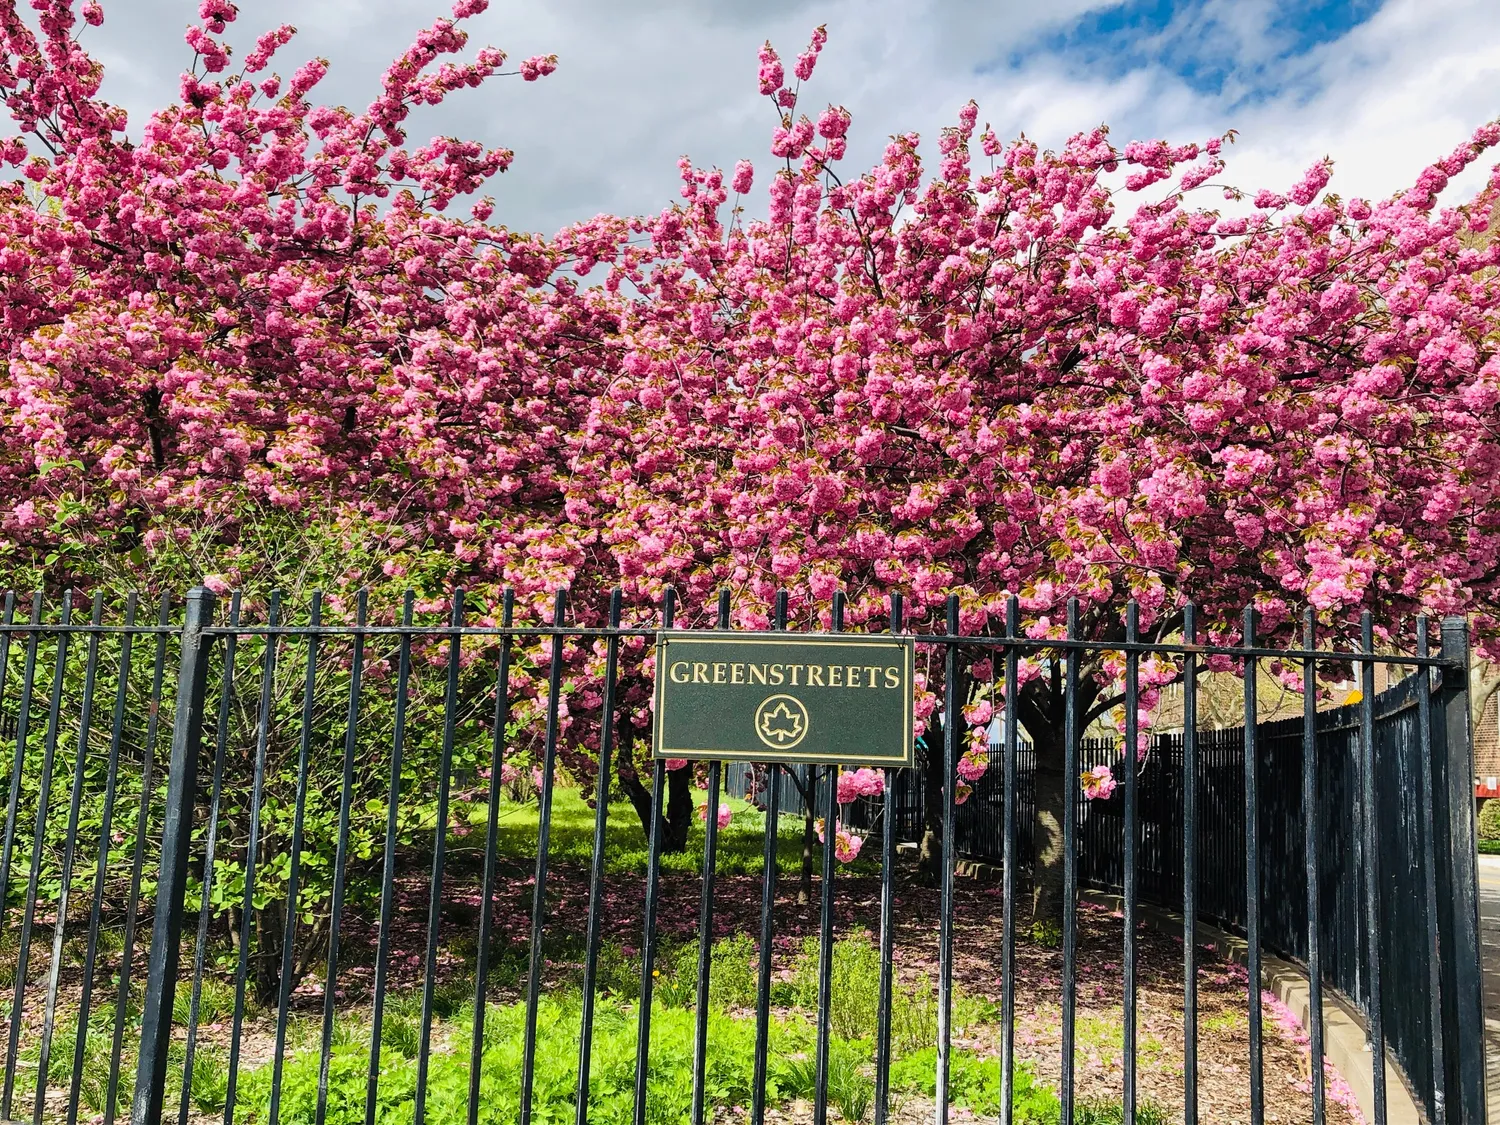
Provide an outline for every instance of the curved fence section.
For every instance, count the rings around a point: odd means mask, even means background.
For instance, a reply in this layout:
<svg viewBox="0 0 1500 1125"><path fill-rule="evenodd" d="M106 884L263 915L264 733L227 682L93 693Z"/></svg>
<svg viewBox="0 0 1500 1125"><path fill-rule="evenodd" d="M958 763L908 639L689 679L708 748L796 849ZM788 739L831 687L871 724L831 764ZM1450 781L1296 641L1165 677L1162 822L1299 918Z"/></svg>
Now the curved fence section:
<svg viewBox="0 0 1500 1125"><path fill-rule="evenodd" d="M1368 926L1360 763L1364 708L1358 704L1316 713L1315 744L1321 978L1369 1016L1371 940L1383 980L1381 1013L1389 1050L1431 1122L1455 1105L1483 1115L1474 1074L1483 1067L1477 942L1467 704L1446 691L1442 674L1423 669L1373 699L1374 821L1379 879L1377 925ZM1255 740L1259 781L1260 932L1266 949L1307 967L1309 942L1305 814L1301 788L1306 743L1304 719L1287 719L1258 725ZM1246 868L1245 727L1197 732L1197 917L1243 935L1247 928ZM1184 899L1184 733L1155 735L1139 772L1136 876L1141 899L1181 912ZM1124 889L1124 800L1119 788L1109 798L1085 802L1078 807L1079 877L1083 886L1115 892ZM996 765L975 785L975 794L956 815L958 851L971 858L1004 862L1003 770ZM1029 870L1035 853L1032 841L1034 756L1028 745L1018 754L1018 863ZM921 836L922 778L913 770L898 782L897 834L910 842ZM1119 742L1095 739L1080 744L1083 767L1119 765ZM1429 777L1424 777L1421 709L1424 685L1431 714ZM1434 996L1440 1005L1447 1051L1435 1051L1430 1029ZM1430 856L1424 846L1424 823L1440 826ZM1436 905L1435 928L1423 924L1430 898ZM1433 1069L1440 1060L1445 1072L1440 1083Z"/></svg>

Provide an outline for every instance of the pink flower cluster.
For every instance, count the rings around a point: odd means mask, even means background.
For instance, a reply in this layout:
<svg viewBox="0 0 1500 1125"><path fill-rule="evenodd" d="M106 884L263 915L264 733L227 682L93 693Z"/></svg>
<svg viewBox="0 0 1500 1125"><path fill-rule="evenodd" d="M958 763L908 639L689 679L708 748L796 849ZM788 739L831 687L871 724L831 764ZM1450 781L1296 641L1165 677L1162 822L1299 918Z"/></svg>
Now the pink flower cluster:
<svg viewBox="0 0 1500 1125"><path fill-rule="evenodd" d="M976 782L984 776L989 767L989 758L987 749L982 746L971 746L964 753L956 765L956 772L963 781L971 783Z"/></svg>
<svg viewBox="0 0 1500 1125"><path fill-rule="evenodd" d="M864 842L864 838L846 827L841 821L837 821L835 826L834 849L836 859L842 863L850 863L857 858ZM817 838L820 843L824 842L825 825L823 817L816 820L816 830Z"/></svg>
<svg viewBox="0 0 1500 1125"><path fill-rule="evenodd" d="M885 787L884 772L864 767L852 771L842 772L838 775L836 796L838 804L848 804L861 797L873 797L883 794Z"/></svg>
<svg viewBox="0 0 1500 1125"><path fill-rule="evenodd" d="M1081 779L1083 795L1088 799L1108 799L1116 789L1117 783L1111 770L1106 766L1100 766L1083 772Z"/></svg>
<svg viewBox="0 0 1500 1125"><path fill-rule="evenodd" d="M716 815L717 826L721 829L728 826L732 818L732 807L726 802L721 802ZM698 819L707 823L708 805L706 802L698 807Z"/></svg>

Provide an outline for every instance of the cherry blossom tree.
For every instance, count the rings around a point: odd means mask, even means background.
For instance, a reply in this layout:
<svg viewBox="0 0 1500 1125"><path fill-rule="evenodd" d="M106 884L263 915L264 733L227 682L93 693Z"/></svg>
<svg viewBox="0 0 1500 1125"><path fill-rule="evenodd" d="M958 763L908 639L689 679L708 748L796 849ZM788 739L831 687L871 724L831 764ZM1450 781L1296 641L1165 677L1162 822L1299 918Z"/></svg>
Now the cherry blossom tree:
<svg viewBox="0 0 1500 1125"><path fill-rule="evenodd" d="M293 40L289 26L265 32L239 58L229 40L237 9L225 0L203 0L186 37L191 61L177 100L128 131L125 112L99 98L102 68L88 52L89 28L105 18L99 3L38 0L26 20L14 0L0 3L0 96L19 135L3 139L0 158L21 172L0 185L0 353L0 563L7 586L105 590L248 586L246 618L265 613L266 586L290 580L303 609L310 585L325 588L328 619L352 615L355 589L372 586L379 621L400 613L402 584L417 588L417 613L440 615L454 583L478 584L480 615L494 611L500 583L514 582L526 613L563 582L554 572L571 561L551 533L562 512L566 445L609 361L613 296L568 282L566 275L626 232L606 219L546 239L491 224L487 198L454 216L455 204L509 166L510 152L448 137L408 146L404 123L410 112L505 74L503 52L483 47L466 62L463 22L484 9L485 0L457 0L452 17L435 20L385 72L373 102L361 113L315 101L328 62L311 59L283 80L272 67ZM284 740L284 712L269 740L268 795L289 801L296 775ZM387 660L372 659L366 738L378 743ZM477 652L461 706L478 713L492 683ZM268 813L260 842L267 860L287 849L290 829ZM321 935L318 924L302 929L293 972L306 971ZM318 714L337 710L337 667L322 684ZM549 74L556 60L540 56L519 65L524 81ZM235 729L234 762L246 762L257 731ZM267 908L261 948L279 943L278 910ZM517 662L517 690L535 695L528 664ZM414 744L413 768L435 770L436 759ZM276 879L262 872L261 894L275 901ZM327 900L315 877L303 901ZM353 828L378 839L374 818ZM293 696L278 685L278 710Z"/></svg>
<svg viewBox="0 0 1500 1125"><path fill-rule="evenodd" d="M0 4L0 89L21 135L5 140L0 154L24 174L0 186L0 243L5 257L0 491L7 501L0 526L11 554L127 552L188 527L265 508L359 521L362 532L386 535L395 577L407 546L443 545L452 558L451 577L502 574L509 560L525 556L545 594L549 544L536 538L560 506L564 435L577 427L614 330L609 296L555 277L623 234L624 226L601 220L549 240L489 225L490 199L458 218L449 208L509 165L512 153L446 137L408 148L406 116L503 73L504 53L485 47L469 62L443 61L466 48L462 21L486 8L485 0L457 0L453 19L437 19L385 73L376 99L361 113L312 101L328 62L312 59L285 81L269 68L293 36L285 25L260 36L238 66L224 37L237 12L229 0L204 0L186 39L195 54L177 103L154 114L132 141L123 111L97 98L102 72L77 33L104 18L99 3L36 2L41 34L32 33L11 2ZM226 551L223 568L235 583L255 564ZM545 56L521 64L526 80L550 73L556 60ZM53 578L68 579L70 559L53 560Z"/></svg>
<svg viewBox="0 0 1500 1125"><path fill-rule="evenodd" d="M1247 194L1221 184L1227 140L1114 144L1103 128L1078 134L1055 152L1024 138L1003 144L968 105L939 140L937 169L923 169L916 135L895 135L877 167L853 176L839 170L852 117L840 106L806 113L804 88L824 39L821 30L788 73L769 44L761 53L760 84L774 111L768 215L750 221L738 204L756 174L743 162L730 177L683 163L683 199L652 224L650 270L630 275L643 296L623 312L624 357L580 436L569 511L595 521L628 589L646 596L668 581L702 599L721 584L739 591L739 625L763 628L773 591L791 588L794 617L826 622L832 593L845 590L853 627L884 628L888 593L902 591L915 627L940 629L945 597L958 593L964 634L1000 631L1008 596L1019 596L1030 638L1061 638L1073 598L1083 639L1121 641L1127 601L1137 601L1144 640L1178 634L1186 601L1197 602L1202 637L1234 643L1244 606L1256 606L1261 638L1288 641L1310 605L1330 643L1349 640L1363 608L1390 624L1416 612L1473 614L1482 636L1494 637L1500 513L1496 498L1500 301L1496 251L1466 238L1488 227L1497 176L1473 203L1439 208L1440 190L1500 138L1500 125L1488 124L1395 197L1375 203L1330 192L1331 162L1319 162L1286 191ZM1057 654L1023 664L1018 683L1001 689L1038 750L1036 909L1053 911L1060 886L1063 785L1064 690ZM1085 660L1079 728L1117 708L1122 660L1108 655ZM1151 660L1142 671L1142 724L1177 668ZM926 695L917 713L932 728L936 695ZM995 670L979 659L966 671L985 684Z"/></svg>
<svg viewBox="0 0 1500 1125"><path fill-rule="evenodd" d="M326 61L306 62L285 82L270 69L292 29L264 33L236 65L228 0L202 0L178 102L153 114L133 140L79 32L104 18L97 1L33 0L39 33L0 1L0 91L18 131L0 149L21 176L1 186L0 555L8 572L87 586L101 556L138 566L209 529L216 584L254 583L256 558L237 546L245 520L319 521L382 560L378 576L351 563L344 585L412 581L431 599L452 582L470 586L489 621L502 584L537 618L567 586L574 620L596 625L618 583L628 624L654 620L666 585L680 592L683 624L709 624L716 590L732 589L737 626L765 628L775 591L789 589L794 623L827 622L834 591L846 592L850 628L885 628L889 593L903 593L914 629L937 630L951 593L966 635L995 634L1014 594L1034 639L1058 639L1073 598L1081 637L1116 643L1132 598L1147 638L1173 636L1190 598L1213 640L1236 641L1242 607L1255 605L1263 638L1287 640L1310 605L1330 642L1345 640L1362 608L1389 624L1416 612L1470 612L1487 646L1497 634L1497 254L1486 232L1497 178L1470 204L1439 206L1446 183L1500 140L1490 124L1393 198L1372 202L1331 192L1327 160L1283 192L1224 187L1226 138L1116 145L1101 127L1052 150L981 129L972 103L938 139L936 168L924 167L916 135L895 135L875 168L842 171L852 116L838 105L808 112L804 92L826 38L821 29L789 69L769 45L761 52L759 86L773 109L767 215L752 219L741 206L757 180L750 160L727 173L682 162L682 201L647 219L596 218L545 238L494 225L488 198L451 213L510 163L510 152L448 137L408 147L408 113L503 74L504 54L485 47L466 63L463 24L485 0L460 0L390 67L364 112L314 103ZM963 668L967 728L1003 704L1038 746L1038 911L1055 908L1064 786L1060 663L1045 652L992 693L993 668L977 657ZM650 649L637 637L624 645L617 750L621 783L646 822L652 802L637 770L649 721ZM597 757L603 646L566 646L575 704L563 718L565 768L587 778ZM1085 724L1116 709L1119 659L1090 658L1075 718ZM692 821L689 770L670 770L669 845L684 841ZM928 745L938 745L941 661L926 668L917 712ZM523 660L513 681L521 723L541 713L540 683ZM1145 718L1176 667L1143 668ZM928 757L929 792L966 792ZM965 733L964 784L984 765ZM556 65L539 56L516 69L528 81Z"/></svg>

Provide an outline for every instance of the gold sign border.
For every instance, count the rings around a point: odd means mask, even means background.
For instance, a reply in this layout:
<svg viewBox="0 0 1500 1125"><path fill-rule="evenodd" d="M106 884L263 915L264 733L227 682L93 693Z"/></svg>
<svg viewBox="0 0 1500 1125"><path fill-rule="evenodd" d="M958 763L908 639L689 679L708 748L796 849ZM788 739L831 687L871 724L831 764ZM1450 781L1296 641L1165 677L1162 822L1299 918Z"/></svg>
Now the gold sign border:
<svg viewBox="0 0 1500 1125"><path fill-rule="evenodd" d="M654 651L659 652L664 641L757 645L783 645L807 642L874 647L898 647L903 651L907 691L904 703L904 720L906 735L904 756L863 755L831 761L816 753L784 752L774 757L764 757L754 754L698 748L667 748L662 746L663 724L657 720L662 713L665 685L658 659L654 689L652 758L656 760L675 758L693 761L713 761L870 766L888 768L911 768L915 766L914 704L915 672L915 637L894 634L800 633L771 633L751 634L712 630L657 631Z"/></svg>

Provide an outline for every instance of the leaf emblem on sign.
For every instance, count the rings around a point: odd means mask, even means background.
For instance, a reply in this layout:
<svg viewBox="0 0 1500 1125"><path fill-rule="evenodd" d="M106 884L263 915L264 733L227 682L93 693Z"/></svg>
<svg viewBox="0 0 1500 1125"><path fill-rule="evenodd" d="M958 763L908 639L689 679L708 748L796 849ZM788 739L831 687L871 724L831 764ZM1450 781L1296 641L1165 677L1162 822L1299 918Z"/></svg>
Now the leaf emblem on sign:
<svg viewBox="0 0 1500 1125"><path fill-rule="evenodd" d="M787 695L774 695L763 701L756 711L755 723L757 737L766 745L774 749L789 749L802 741L807 732L808 718L805 707L795 697Z"/></svg>
<svg viewBox="0 0 1500 1125"><path fill-rule="evenodd" d="M803 727L802 717L793 713L785 702L779 702L775 708L762 716L761 725L763 733L767 737L784 743L800 737Z"/></svg>

